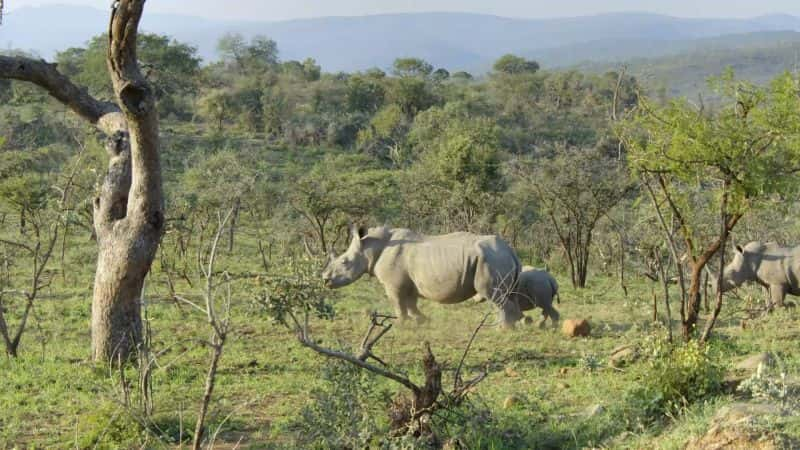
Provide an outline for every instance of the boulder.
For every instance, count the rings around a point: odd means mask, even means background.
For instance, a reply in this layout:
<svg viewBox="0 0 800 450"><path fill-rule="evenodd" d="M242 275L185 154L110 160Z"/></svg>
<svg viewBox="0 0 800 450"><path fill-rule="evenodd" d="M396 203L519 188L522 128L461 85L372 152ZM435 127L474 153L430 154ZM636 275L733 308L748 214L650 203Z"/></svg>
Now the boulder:
<svg viewBox="0 0 800 450"><path fill-rule="evenodd" d="M588 337L590 334L590 325L588 321L584 319L569 319L564 321L562 327L562 331L565 336L573 338L576 337Z"/></svg>

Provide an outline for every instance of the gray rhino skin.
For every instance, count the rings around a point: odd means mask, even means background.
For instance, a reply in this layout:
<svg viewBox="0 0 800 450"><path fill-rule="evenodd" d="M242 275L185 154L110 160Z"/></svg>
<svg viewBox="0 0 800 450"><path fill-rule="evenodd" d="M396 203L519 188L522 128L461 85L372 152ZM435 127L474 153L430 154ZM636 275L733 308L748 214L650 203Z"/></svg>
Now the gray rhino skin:
<svg viewBox="0 0 800 450"><path fill-rule="evenodd" d="M369 228L353 226L352 233L353 237L348 250L338 257L331 256L323 272L323 280L328 288L340 288L356 281L365 273L375 276L385 288L387 296L401 319L406 319L411 315L420 322L427 320L417 307L419 296L443 304L453 304L462 302L477 294L492 300L499 307L499 318L504 325L511 326L522 317L515 292L521 264L515 253L506 242L494 235L480 235L464 232L433 236L425 236L406 229L382 227Z"/></svg>
<svg viewBox="0 0 800 450"><path fill-rule="evenodd" d="M744 247L735 246L734 259L723 269L722 293L732 290L748 281L757 283L768 288L770 294L767 305L770 309L775 302L779 306L784 306L784 299L787 294L800 295L800 246L791 248L782 247L775 243L763 243L755 241L747 243Z"/></svg>
<svg viewBox="0 0 800 450"><path fill-rule="evenodd" d="M536 269L530 266L523 266L522 270L520 274L517 289L519 298L518 302L521 311L527 311L538 307L542 309L542 319L540 323L540 327L544 326L547 319L551 319L551 324L555 327L559 320L560 316L557 310L553 306L553 299L557 297L560 304L560 296L558 296L558 283L551 274L544 270Z"/></svg>

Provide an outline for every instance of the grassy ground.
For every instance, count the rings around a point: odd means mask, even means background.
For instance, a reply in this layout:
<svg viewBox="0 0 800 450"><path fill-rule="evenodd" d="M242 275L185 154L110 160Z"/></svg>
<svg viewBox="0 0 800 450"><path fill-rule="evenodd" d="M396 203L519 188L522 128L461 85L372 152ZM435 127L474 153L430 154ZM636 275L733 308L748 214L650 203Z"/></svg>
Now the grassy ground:
<svg viewBox="0 0 800 450"><path fill-rule="evenodd" d="M613 280L595 276L585 290L572 290L561 273L562 303L558 306L563 318L588 318L592 326L591 338L569 340L557 332L524 325L511 332L492 326L481 330L466 361L468 376L487 366L491 375L478 387L475 397L492 411L496 435L474 445L490 448L574 448L597 447L626 448L681 448L691 436L704 432L715 409L734 399L724 394L652 423L629 421L627 393L643 382L641 364L622 370L608 368L607 359L612 350L621 345L641 342L664 331L652 322L651 284L634 279L627 299ZM24 337L19 358L0 358L0 447L112 448L144 445L152 448L177 447L176 442L191 429L202 393L209 352L194 342L210 335L202 316L167 299L165 284L157 264L148 286L148 307L153 351L162 353L153 376L154 413L146 420L124 404L119 372L88 362L89 340L91 252L89 244L85 252L75 250L66 262L79 273L60 280L54 262L54 283L38 304L32 324ZM266 318L252 300L258 281L249 277L236 283L233 321L235 330L223 355L210 415L211 430L220 428L216 448L285 448L294 444L291 427L314 390L325 385L319 374L328 361L299 345L290 332ZM490 306L469 302L448 307L422 301L421 308L432 320L425 325L399 324L381 342L375 352L393 366L419 378L422 342L429 341L438 360L448 369L446 384L472 332ZM779 355L789 375L800 375L800 351L794 343L800 334L798 313L787 309L742 325L744 301L732 298L724 309L715 343L729 363L754 352L771 351ZM365 278L341 291L335 302L336 316L332 321L314 321L313 335L327 346L357 345L367 326L369 311L391 311L376 280ZM246 241L243 250L223 257L218 267L252 272L258 263ZM374 381L382 391L395 392L399 387L384 380ZM800 437L800 425L790 420L780 426ZM511 409L503 406L509 395L519 400ZM600 404L602 412L590 416L586 410ZM382 424L386 420L378 404L375 413ZM189 296L193 291L186 283L179 288ZM135 388L135 372L126 373ZM145 423L150 432L143 432L140 423Z"/></svg>

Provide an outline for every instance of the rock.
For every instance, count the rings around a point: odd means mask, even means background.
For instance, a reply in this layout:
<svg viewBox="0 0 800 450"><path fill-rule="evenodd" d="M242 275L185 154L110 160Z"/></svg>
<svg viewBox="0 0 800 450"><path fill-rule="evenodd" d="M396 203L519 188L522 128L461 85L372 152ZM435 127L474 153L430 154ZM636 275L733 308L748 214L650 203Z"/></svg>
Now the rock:
<svg viewBox="0 0 800 450"><path fill-rule="evenodd" d="M584 415L588 418L594 417L605 412L605 407L599 404L596 404L589 407L585 410Z"/></svg>
<svg viewBox="0 0 800 450"><path fill-rule="evenodd" d="M569 384L561 382L563 383L557 383L557 387L562 390L568 389L570 386Z"/></svg>
<svg viewBox="0 0 800 450"><path fill-rule="evenodd" d="M568 374L569 370L567 367L562 367L561 369L560 367L559 373L560 375L564 375Z"/></svg>
<svg viewBox="0 0 800 450"><path fill-rule="evenodd" d="M588 337L590 334L590 326L588 321L584 319L569 319L565 320L562 326L562 331L565 336L570 337Z"/></svg>
<svg viewBox="0 0 800 450"><path fill-rule="evenodd" d="M636 361L639 357L638 349L632 345L625 345L612 350L609 360L609 364L611 367L618 368L624 367Z"/></svg>
<svg viewBox="0 0 800 450"><path fill-rule="evenodd" d="M687 442L685 449L690 450L743 449L758 449L767 450L789 448L797 448L798 442L781 433L777 432L764 419L770 417L785 415L778 405L767 403L752 403L740 402L725 406L719 409L712 420L709 430L703 435Z"/></svg>
<svg viewBox="0 0 800 450"><path fill-rule="evenodd" d="M503 403L503 409L509 409L519 405L523 402L523 398L517 395L511 395L506 397Z"/></svg>
<svg viewBox="0 0 800 450"><path fill-rule="evenodd" d="M753 372L757 370L759 365L763 364L767 367L771 366L773 362L773 356L769 353L761 353L759 354L752 355L744 359L735 365L734 368L735 370L744 371L749 371Z"/></svg>

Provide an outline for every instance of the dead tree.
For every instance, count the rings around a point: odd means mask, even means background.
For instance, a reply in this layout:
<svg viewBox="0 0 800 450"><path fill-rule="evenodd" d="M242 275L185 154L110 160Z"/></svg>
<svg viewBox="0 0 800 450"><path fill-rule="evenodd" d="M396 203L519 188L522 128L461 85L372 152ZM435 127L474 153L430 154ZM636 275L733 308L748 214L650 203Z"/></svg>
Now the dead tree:
<svg viewBox="0 0 800 450"><path fill-rule="evenodd" d="M424 342L422 358L424 384L415 383L405 375L393 370L380 358L373 353L373 348L381 338L387 334L392 327L391 321L394 317L372 313L370 326L362 341L358 354L353 354L322 347L309 335L308 315L302 321L294 313L289 312L298 339L301 344L327 357L342 360L375 374L391 380L405 387L409 391L410 396L398 394L389 409L390 426L392 433L400 435L408 433L418 436L430 433L429 422L432 416L436 411L461 404L471 390L487 376L487 372L483 371L469 381L463 381L461 374L464 360L478 331L483 327L489 315L487 314L473 333L455 372L453 389L445 392L442 387L442 366L436 361L428 342ZM377 364L371 363L370 359L374 360Z"/></svg>
<svg viewBox="0 0 800 450"><path fill-rule="evenodd" d="M201 269L206 280L202 296L204 302L202 306L183 296L173 293L174 299L190 306L204 314L211 330L210 340L202 342L211 349L211 356L205 382L205 386L200 408L196 422L192 449L198 450L203 442L206 434L205 429L205 421L215 386L218 367L230 329L230 312L232 295L230 278L226 272L222 274L224 279L222 283L216 283L214 268L219 248L220 241L238 206L235 206L229 210L225 216L218 215L218 226L208 254L207 265ZM221 312L217 308L216 292L219 288L224 288L224 293Z"/></svg>
<svg viewBox="0 0 800 450"><path fill-rule="evenodd" d="M38 225L34 227L34 236L35 243L31 245L19 242L11 242L0 239L0 242L17 246L29 255L31 262L31 277L28 289L17 290L5 289L0 285L0 335L4 343L7 356L17 357L20 343L29 318L39 293L50 284L50 280L45 280L43 275L53 253L54 248L59 236L60 223L55 223L49 229L48 236L44 236L45 231L41 229ZM5 315L6 309L5 296L20 296L24 301L23 311L15 329L10 328Z"/></svg>
<svg viewBox="0 0 800 450"><path fill-rule="evenodd" d="M55 187L60 193L58 201L58 211L50 224L44 222L41 214L31 212L30 223L32 231L27 242L0 239L0 243L19 249L30 257L30 281L26 289L15 290L0 288L0 335L5 345L7 355L14 357L18 356L19 346L29 318L37 298L42 290L50 285L51 280L45 278L45 271L52 258L55 246L61 234L65 234L68 224L66 212L72 207L68 206L76 174L80 166L80 157L68 176L63 188ZM23 298L25 303L22 313L15 330L10 329L5 314L5 307L4 300L6 296L17 296ZM10 285L10 277L6 268L5 280L0 280L5 285ZM5 266L9 261L6 255Z"/></svg>
<svg viewBox="0 0 800 450"><path fill-rule="evenodd" d="M58 71L55 64L23 57L0 56L0 78L18 80L34 83L96 127L107 138L106 149L109 155L109 168L101 188L93 203L93 219L99 247L92 305L92 352L94 360L126 360L141 340L142 323L139 297L145 277L149 271L164 229L164 212L159 150L158 119L153 90L139 70L136 48L138 26L145 0L118 0L112 6L108 29L108 67L117 103L97 100Z"/></svg>

